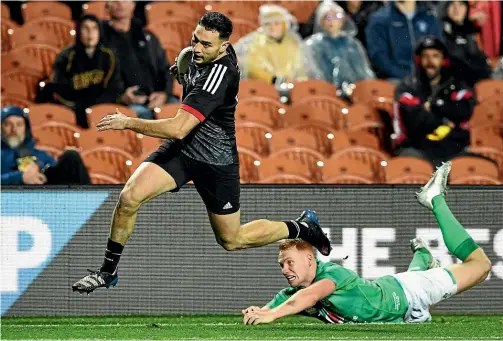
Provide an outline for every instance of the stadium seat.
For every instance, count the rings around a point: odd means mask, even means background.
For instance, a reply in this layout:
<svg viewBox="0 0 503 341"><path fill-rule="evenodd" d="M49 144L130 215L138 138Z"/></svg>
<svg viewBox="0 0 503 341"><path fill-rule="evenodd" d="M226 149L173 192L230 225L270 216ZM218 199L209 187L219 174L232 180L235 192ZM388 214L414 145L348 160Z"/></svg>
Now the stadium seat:
<svg viewBox="0 0 503 341"><path fill-rule="evenodd" d="M377 80L365 80L357 82L351 96L352 102L356 104L367 104L377 109L385 111L390 114L393 112L393 108L395 85L387 81L375 79Z"/></svg>
<svg viewBox="0 0 503 341"><path fill-rule="evenodd" d="M30 1L23 4L22 9L23 18L25 23L38 18L52 17L56 17L69 20L72 20L72 16L71 9L66 5L60 2L56 1Z"/></svg>
<svg viewBox="0 0 503 341"><path fill-rule="evenodd" d="M270 127L250 122L236 122L236 132L238 147L242 140L245 146L254 146L250 149L257 153L261 156L266 156L270 154L270 144L269 140L272 136L273 131ZM254 143L248 142L250 138ZM243 137L246 135L248 137Z"/></svg>
<svg viewBox="0 0 503 341"><path fill-rule="evenodd" d="M287 111L287 107L279 101L266 97L257 97L247 97L239 101L237 107L237 111L243 108L247 108L249 113L251 113L253 109L260 113L260 115L267 113L271 119L273 123L273 129L279 129L285 127L285 118Z"/></svg>
<svg viewBox="0 0 503 341"><path fill-rule="evenodd" d="M257 182L259 178L259 174L258 167L261 163L261 158L258 154L251 150L245 147L238 146L238 152L240 167L240 176L241 182L246 183L252 183Z"/></svg>
<svg viewBox="0 0 503 341"><path fill-rule="evenodd" d="M428 162L419 158L409 157L395 157L388 160L385 170L386 182L389 184L424 184L428 182L433 172L433 166Z"/></svg>
<svg viewBox="0 0 503 341"><path fill-rule="evenodd" d="M61 105L51 104L35 104L29 107L29 116L32 126L37 126L51 121L65 123L71 125L76 125L76 117L74 112L70 109Z"/></svg>
<svg viewBox="0 0 503 341"><path fill-rule="evenodd" d="M33 135L36 142L37 143L42 145L54 147L59 149L63 149L68 146L79 147L79 140L82 133L82 130L75 126L64 123L58 122L49 122L44 124L37 126L33 128Z"/></svg>
<svg viewBox="0 0 503 341"><path fill-rule="evenodd" d="M328 96L323 96L313 96L307 97L303 100L296 104L307 104L315 110L320 110L326 112L330 114L330 119L333 127L337 130L341 130L345 128L344 115L348 113L350 105L343 100L334 97Z"/></svg>
<svg viewBox="0 0 503 341"><path fill-rule="evenodd" d="M335 158L330 158L325 161L323 168L323 182L330 184L372 184L374 181L374 175L371 168L368 164L365 164L359 160Z"/></svg>
<svg viewBox="0 0 503 341"><path fill-rule="evenodd" d="M304 131L300 131L293 128L284 128L286 129L279 130L272 132L272 136L269 142L271 147L271 151L274 152L280 151L284 149L297 148L305 148L315 150L319 152L319 146L315 137L309 133Z"/></svg>
<svg viewBox="0 0 503 341"><path fill-rule="evenodd" d="M57 160L64 150L55 147L39 144L38 143L35 147L40 150L44 151L50 155L55 159Z"/></svg>
<svg viewBox="0 0 503 341"><path fill-rule="evenodd" d="M145 135L139 134L137 134L137 138L139 139L141 145L141 149L142 153L155 151L159 148L164 141L165 140Z"/></svg>
<svg viewBox="0 0 503 341"><path fill-rule="evenodd" d="M22 46L21 48L13 49L12 51L1 56L2 66L1 65L2 73L7 72L14 69L23 69L21 70L30 69L35 70L43 74L44 70L44 67L41 60L35 56L30 54L25 54Z"/></svg>
<svg viewBox="0 0 503 341"><path fill-rule="evenodd" d="M138 138L137 133L131 130L117 130L99 131L93 128L83 131L79 140L79 145L82 150L87 150L102 146L108 146L123 150L134 156L139 156L142 152L141 140Z"/></svg>
<svg viewBox="0 0 503 341"><path fill-rule="evenodd" d="M95 173L90 173L89 175L92 184L101 185L120 184L125 182L121 180L108 175Z"/></svg>
<svg viewBox="0 0 503 341"><path fill-rule="evenodd" d="M258 9L251 6L249 1L240 2L242 1L231 1L227 2L219 1L208 1L204 8L207 11L219 12L227 16L234 22L235 19L239 19L248 21L258 25Z"/></svg>
<svg viewBox="0 0 503 341"><path fill-rule="evenodd" d="M2 71L2 84L8 84L10 80L15 80L24 84L28 93L28 100L34 100L36 96L37 87L40 80L44 78L43 72L41 71L22 67L24 68L18 68L12 69L8 71Z"/></svg>
<svg viewBox="0 0 503 341"><path fill-rule="evenodd" d="M160 21L156 21L156 22L147 26L148 29L155 33L159 32L161 35L165 30L169 30L171 32L177 32L179 37L178 38L174 38L176 42L181 42L185 46L189 46L191 40L194 27L194 22L185 20L182 18L169 18L169 17Z"/></svg>
<svg viewBox="0 0 503 341"><path fill-rule="evenodd" d="M23 97L13 94L2 94L1 103L2 106L17 106L24 109L29 107L34 103L29 100Z"/></svg>
<svg viewBox="0 0 503 341"><path fill-rule="evenodd" d="M12 45L13 48L25 45L34 44L44 44L58 46L54 44L56 41L52 35L42 30L35 30L22 26L21 28L13 30L13 34L11 35Z"/></svg>
<svg viewBox="0 0 503 341"><path fill-rule="evenodd" d="M312 166L305 162L299 162L298 160L288 157L284 154L274 154L267 158L262 160L258 168L259 170L260 178L259 183L310 183L313 181L312 174Z"/></svg>
<svg viewBox="0 0 503 341"><path fill-rule="evenodd" d="M349 131L365 131L377 136L380 142L381 147L384 147L385 131L385 127L378 112L373 108L367 105L363 104L356 104L348 108L349 109L348 113L344 116L346 126Z"/></svg>
<svg viewBox="0 0 503 341"><path fill-rule="evenodd" d="M24 24L21 28L14 30L13 38L13 43L17 46L21 46L21 42L25 43L33 38L33 43L44 44L57 47L57 48L62 49L75 42L75 25L73 21L55 17L44 17L35 19ZM52 38L48 42L47 39L41 35L36 34L39 32L42 33ZM15 40L20 39L20 44ZM21 37L15 37L18 33Z"/></svg>
<svg viewBox="0 0 503 341"><path fill-rule="evenodd" d="M291 174L296 174L308 178L313 182L318 183L322 183L322 169L324 165L324 157L321 153L309 148L295 147L293 148L286 148L274 153L270 154L267 160L274 160L278 163L284 162L289 164L296 164L294 169L287 171ZM259 170L261 179L271 175L270 172L264 175L262 171ZM292 173L295 168L296 172ZM282 161L280 160L289 160L287 161Z"/></svg>
<svg viewBox="0 0 503 341"><path fill-rule="evenodd" d="M179 108L180 108L180 105L176 103L172 103L174 104L166 104L159 108L159 110L154 112L158 120L159 119L163 119L172 118L176 116Z"/></svg>
<svg viewBox="0 0 503 341"><path fill-rule="evenodd" d="M184 19L192 23L198 21L199 17L196 13L193 12L188 4L181 2L168 1L170 2L157 1L159 2L154 2L145 6L145 13L147 21L147 24L154 24L157 22L163 21L167 18L177 18Z"/></svg>
<svg viewBox="0 0 503 341"><path fill-rule="evenodd" d="M254 31L258 28L258 26L255 22L236 18L232 20L233 24L233 32L229 39L231 43L231 44L235 44L242 37Z"/></svg>
<svg viewBox="0 0 503 341"><path fill-rule="evenodd" d="M87 3L82 5L82 7L83 13L95 15L97 17L102 20L109 20L110 18L109 13L106 7L108 2L104 1L91 1Z"/></svg>
<svg viewBox="0 0 503 341"><path fill-rule="evenodd" d="M251 79L245 79L240 81L239 90L239 95L238 93L239 100L243 100L252 97L265 97L270 98L274 100L279 101L279 95L276 89L273 85L261 80Z"/></svg>
<svg viewBox="0 0 503 341"><path fill-rule="evenodd" d="M115 114L117 107L124 115L132 117L137 117L136 113L128 107L122 105L116 104L98 104L86 109L86 113L88 118L89 125L94 126L105 116L111 114Z"/></svg>
<svg viewBox="0 0 503 341"><path fill-rule="evenodd" d="M499 171L499 179L503 181L503 141L501 136L489 132L485 132L480 134L472 133L471 138L471 144L469 148L469 151L489 158L493 160L497 163Z"/></svg>
<svg viewBox="0 0 503 341"><path fill-rule="evenodd" d="M28 44L30 45L25 45L12 49L9 53L10 56L16 56L19 58L29 58L28 56L34 57L38 61L35 63L29 67L42 72L44 76L51 76L55 59L60 50L57 47L45 44Z"/></svg>
<svg viewBox="0 0 503 341"><path fill-rule="evenodd" d="M385 183L385 172L384 168L388 159L388 155L380 151L375 149L362 146L351 146L343 149L335 150L333 156L332 154L332 159L336 159L340 158L341 160L348 159L359 160L370 167L371 167L374 177L376 183Z"/></svg>
<svg viewBox="0 0 503 341"><path fill-rule="evenodd" d="M332 148L334 152L339 150L353 146L359 146L373 149L378 150L380 149L380 142L376 136L364 131L338 131L334 133L333 139L331 139L332 144Z"/></svg>
<svg viewBox="0 0 503 341"><path fill-rule="evenodd" d="M177 82L179 81L174 81L173 84L173 95L177 96L180 102L183 94L183 89L182 85Z"/></svg>
<svg viewBox="0 0 503 341"><path fill-rule="evenodd" d="M90 174L96 174L109 176L118 180L124 184L134 171L133 164L134 157L130 154L120 149L109 147L96 147L96 148L85 150L81 153L82 158Z"/></svg>
<svg viewBox="0 0 503 341"><path fill-rule="evenodd" d="M488 79L479 81L475 85L475 90L477 101L480 103L496 100L502 101L503 97L503 80L491 79Z"/></svg>
<svg viewBox="0 0 503 341"><path fill-rule="evenodd" d="M14 31L15 30L19 28L19 25L13 21L7 18L2 17L1 24L1 49L2 53L6 53L12 49L12 43L11 36ZM4 5L3 1L1 5Z"/></svg>
<svg viewBox="0 0 503 341"><path fill-rule="evenodd" d="M287 9L297 20L300 24L308 23L316 9L319 3L318 1L280 1L279 5Z"/></svg>
<svg viewBox="0 0 503 341"><path fill-rule="evenodd" d="M1 87L2 102L3 102L4 96L7 95L13 95L20 98L27 99L29 98L29 93L27 88L25 84L18 80L14 80L12 79L7 82L2 82ZM6 105L4 104L2 103L2 105Z"/></svg>
<svg viewBox="0 0 503 341"><path fill-rule="evenodd" d="M337 89L333 84L320 80L307 80L293 83L293 87L290 92L290 98L292 103L295 104L309 97L314 96L325 96L338 98Z"/></svg>
<svg viewBox="0 0 503 341"><path fill-rule="evenodd" d="M301 104L299 105L295 105L289 109L287 114L285 116L285 121L289 127L298 130L304 131L315 137L316 141L316 149L326 156L328 157L332 152L332 143L331 139L336 130L333 128L329 113L322 110L313 110L313 108L306 104Z"/></svg>
<svg viewBox="0 0 503 341"><path fill-rule="evenodd" d="M467 184L489 184L498 182L498 167L490 161L481 158L468 156L458 157L452 160L452 169L450 173L450 184L456 184L460 183Z"/></svg>
<svg viewBox="0 0 503 341"><path fill-rule="evenodd" d="M481 103L476 105L472 116L469 123L472 132L476 130L481 131L492 132L503 136L503 109L493 104L495 102L487 102Z"/></svg>
<svg viewBox="0 0 503 341"><path fill-rule="evenodd" d="M267 111L262 111L261 108L249 105L241 105L241 102L237 107L236 111L235 116L236 123L245 122L250 122L255 123L266 126L272 129L275 125L270 113Z"/></svg>

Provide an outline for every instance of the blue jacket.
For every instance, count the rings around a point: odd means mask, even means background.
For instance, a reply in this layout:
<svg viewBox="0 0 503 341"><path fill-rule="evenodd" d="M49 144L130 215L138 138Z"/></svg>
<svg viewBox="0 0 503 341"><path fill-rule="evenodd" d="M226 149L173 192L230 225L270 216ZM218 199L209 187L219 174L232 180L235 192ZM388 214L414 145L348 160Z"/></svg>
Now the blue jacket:
<svg viewBox="0 0 503 341"><path fill-rule="evenodd" d="M369 23L366 28L367 51L373 67L381 78L394 78L403 79L414 71L414 60L413 55L416 42L422 37L429 35L433 35L441 39L442 37L440 26L436 18L428 8L417 8L416 12L413 18L409 21L407 17L393 4L383 7L370 16Z"/></svg>
<svg viewBox="0 0 503 341"><path fill-rule="evenodd" d="M14 149L10 148L4 140L4 137L2 133L1 150L1 185L19 185L23 184L22 179L22 172L18 168L18 159L29 156L36 157L36 161L41 171L46 165L55 165L56 163L55 159L47 153L41 150L35 148L35 142L32 135L30 122L27 115L19 107L4 107L1 111L1 119L2 123L7 116L19 116L25 118L26 128L26 133L24 142L18 148Z"/></svg>

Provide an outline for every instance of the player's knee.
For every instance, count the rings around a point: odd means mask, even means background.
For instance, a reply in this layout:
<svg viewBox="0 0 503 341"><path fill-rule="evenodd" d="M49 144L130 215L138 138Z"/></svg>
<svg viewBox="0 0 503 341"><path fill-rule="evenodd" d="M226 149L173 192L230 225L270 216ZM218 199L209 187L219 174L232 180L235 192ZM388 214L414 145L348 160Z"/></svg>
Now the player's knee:
<svg viewBox="0 0 503 341"><path fill-rule="evenodd" d="M117 207L119 210L127 212L136 212L140 206L141 204L141 200L139 200L137 196L134 192L134 188L126 186L121 192L119 197L119 201Z"/></svg>

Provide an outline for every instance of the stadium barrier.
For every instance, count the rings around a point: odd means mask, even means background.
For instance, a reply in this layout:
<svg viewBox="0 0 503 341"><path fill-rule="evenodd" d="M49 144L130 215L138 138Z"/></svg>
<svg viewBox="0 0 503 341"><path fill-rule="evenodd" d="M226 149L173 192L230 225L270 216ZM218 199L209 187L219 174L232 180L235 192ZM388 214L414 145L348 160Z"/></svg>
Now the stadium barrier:
<svg viewBox="0 0 503 341"><path fill-rule="evenodd" d="M161 196L142 207L138 216L137 227L124 252L119 268L120 280L116 288L81 296L71 291L71 284L84 275L87 268L98 268L101 263L108 234L110 217L121 188L113 186L92 187L38 188L3 188L1 199L1 299L3 316L22 316L45 315L53 316L147 314L199 314L238 313L243 307L265 304L286 282L277 263L277 245L228 253L216 243L207 219L205 209L194 187L188 186L178 193ZM247 185L242 188L242 222L262 218L277 220L293 219L305 208L317 209L322 226L329 234L334 246L331 256L321 258L337 261L346 256L345 265L369 279L406 270L411 257L409 240L415 236L423 236L431 242L434 254L444 264L452 264L454 260L445 247L433 216L415 201L414 196L417 186L289 186ZM452 210L493 261L493 270L488 279L479 287L443 302L434 311L445 313L503 313L503 187L455 187L448 194L448 202Z"/></svg>

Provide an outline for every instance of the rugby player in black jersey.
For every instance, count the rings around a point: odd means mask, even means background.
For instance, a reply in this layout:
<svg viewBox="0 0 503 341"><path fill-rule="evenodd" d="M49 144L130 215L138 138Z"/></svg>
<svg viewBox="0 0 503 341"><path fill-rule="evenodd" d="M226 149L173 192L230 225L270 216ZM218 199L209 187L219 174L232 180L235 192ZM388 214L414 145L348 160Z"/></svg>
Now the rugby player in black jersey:
<svg viewBox="0 0 503 341"><path fill-rule="evenodd" d="M216 12L207 12L199 21L192 35L193 58L184 77L182 103L174 119L147 120L125 116L119 112L104 117L97 125L98 131L129 129L142 134L167 140L142 163L127 182L121 193L113 215L110 233L103 263L99 270L91 272L73 285L73 290L82 293L89 293L100 287L116 286L118 279L117 266L124 247L133 231L138 210L142 204L165 192L176 192L187 182L192 181L206 206L209 219L218 243L227 251L263 246L283 239L301 238L315 246L323 255L328 255L331 249L329 240L320 227L315 211L306 210L296 219L282 222L260 219L241 225L240 216L240 187L239 164L235 133L235 113L240 77L236 55L229 41L232 30L232 22L223 14ZM173 73L177 74L176 63L172 68Z"/></svg>

